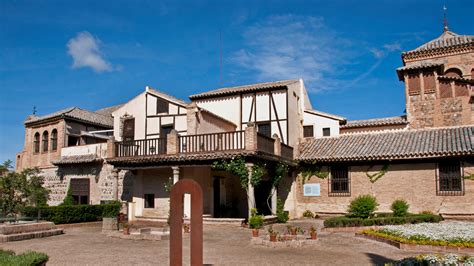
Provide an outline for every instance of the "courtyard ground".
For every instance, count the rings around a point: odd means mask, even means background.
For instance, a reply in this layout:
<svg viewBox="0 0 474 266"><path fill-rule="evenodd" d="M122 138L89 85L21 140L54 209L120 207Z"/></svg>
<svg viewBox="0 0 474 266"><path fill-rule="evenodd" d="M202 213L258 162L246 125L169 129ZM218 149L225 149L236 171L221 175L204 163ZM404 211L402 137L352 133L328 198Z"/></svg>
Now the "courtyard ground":
<svg viewBox="0 0 474 266"><path fill-rule="evenodd" d="M418 254L401 250L389 245L373 241L355 237L353 233L320 233L318 245L296 248L272 248L250 245L251 230L229 225L204 225L204 263L218 265L375 265L382 265L387 262ZM86 227L69 227L65 229L65 234L47 238L5 243L0 244L0 248L13 250L19 252L30 250L38 251L47 253L50 257L48 265L167 265L169 261L169 240L159 241L131 240L108 237L101 233L101 227L97 225ZM292 222L306 230L313 224L321 225L321 221L309 220ZM189 263L189 234L184 239L185 246L183 250L185 263ZM273 227L281 232L285 230L285 225L277 225Z"/></svg>

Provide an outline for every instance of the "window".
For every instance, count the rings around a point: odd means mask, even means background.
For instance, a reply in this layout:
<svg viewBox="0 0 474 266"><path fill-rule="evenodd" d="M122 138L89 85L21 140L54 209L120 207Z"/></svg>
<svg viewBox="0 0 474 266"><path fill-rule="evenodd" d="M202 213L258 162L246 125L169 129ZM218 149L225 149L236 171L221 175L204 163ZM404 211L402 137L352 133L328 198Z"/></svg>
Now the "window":
<svg viewBox="0 0 474 266"><path fill-rule="evenodd" d="M73 136L68 136L68 147L71 146L78 146L80 142L80 141L79 137Z"/></svg>
<svg viewBox="0 0 474 266"><path fill-rule="evenodd" d="M331 173L329 181L329 196L350 196L350 182L348 170L348 166L342 165L338 165L331 167Z"/></svg>
<svg viewBox="0 0 474 266"><path fill-rule="evenodd" d="M462 71L456 68L451 68L447 70L444 75L446 76L453 77L462 77Z"/></svg>
<svg viewBox="0 0 474 266"><path fill-rule="evenodd" d="M44 131L42 137L43 152L47 152L48 151L49 135L47 131Z"/></svg>
<svg viewBox="0 0 474 266"><path fill-rule="evenodd" d="M56 151L57 149L57 130L55 129L53 129L51 133L51 149L52 151Z"/></svg>
<svg viewBox="0 0 474 266"><path fill-rule="evenodd" d="M161 125L160 132L160 137L163 138L167 138L167 136L174 128L172 124L170 125Z"/></svg>
<svg viewBox="0 0 474 266"><path fill-rule="evenodd" d="M40 151L40 135L37 131L37 133L35 133L34 138L34 153L39 153Z"/></svg>
<svg viewBox="0 0 474 266"><path fill-rule="evenodd" d="M73 204L78 205L85 205L89 204L90 185L90 181L89 178L72 178L70 181L70 188L73 200Z"/></svg>
<svg viewBox="0 0 474 266"><path fill-rule="evenodd" d="M157 98L157 108L156 110L157 114L162 113L168 113L169 111L169 103L166 101L160 98Z"/></svg>
<svg viewBox="0 0 474 266"><path fill-rule="evenodd" d="M259 123L261 124L257 124L258 130L257 128L258 132L259 133L268 137L271 137L271 127L270 123Z"/></svg>
<svg viewBox="0 0 474 266"><path fill-rule="evenodd" d="M330 128L324 128L322 129L323 133L323 136L330 136Z"/></svg>
<svg viewBox="0 0 474 266"><path fill-rule="evenodd" d="M438 195L464 195L464 179L462 178L461 163L458 161L447 161L449 160L438 163L438 179L437 183L438 191Z"/></svg>
<svg viewBox="0 0 474 266"><path fill-rule="evenodd" d="M303 126L303 136L306 137L313 137L314 135L314 129L312 125L308 125L310 126Z"/></svg>
<svg viewBox="0 0 474 266"><path fill-rule="evenodd" d="M135 120L134 118L127 118L129 119L125 119L123 123L123 132L122 136L124 141L132 141L134 140Z"/></svg>
<svg viewBox="0 0 474 266"><path fill-rule="evenodd" d="M144 194L144 208L154 208L155 204L154 203L154 194Z"/></svg>

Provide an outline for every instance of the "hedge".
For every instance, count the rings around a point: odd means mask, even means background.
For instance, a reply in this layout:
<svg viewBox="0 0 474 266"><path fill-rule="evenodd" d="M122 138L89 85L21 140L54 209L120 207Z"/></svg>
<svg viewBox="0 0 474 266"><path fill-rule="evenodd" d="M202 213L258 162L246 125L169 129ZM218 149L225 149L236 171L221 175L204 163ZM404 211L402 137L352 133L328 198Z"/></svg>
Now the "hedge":
<svg viewBox="0 0 474 266"><path fill-rule="evenodd" d="M37 217L40 210L40 219L50 221L56 224L63 224L96 221L100 221L104 217L115 217L120 213L121 203L111 203L113 204L93 205L76 205L60 206L38 207L24 207L21 212L24 217Z"/></svg>
<svg viewBox="0 0 474 266"><path fill-rule="evenodd" d="M31 251L27 251L21 254L17 255L12 251L8 250L4 250L0 249L0 265L9 265L34 266L45 265L49 258L47 254Z"/></svg>
<svg viewBox="0 0 474 266"><path fill-rule="evenodd" d="M324 227L346 227L369 226L396 225L403 224L412 224L426 222L438 223L438 222L442 221L442 217L438 215L430 214L415 214L406 216L403 217L387 216L371 218L366 219L358 218L352 218L344 216L341 216L329 218L324 221Z"/></svg>

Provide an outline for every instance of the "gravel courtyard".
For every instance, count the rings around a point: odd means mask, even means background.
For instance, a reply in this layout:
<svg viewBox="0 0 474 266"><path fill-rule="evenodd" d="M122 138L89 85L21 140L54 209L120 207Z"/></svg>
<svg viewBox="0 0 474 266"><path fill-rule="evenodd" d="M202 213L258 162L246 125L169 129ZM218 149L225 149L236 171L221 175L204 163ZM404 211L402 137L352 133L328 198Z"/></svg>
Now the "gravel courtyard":
<svg viewBox="0 0 474 266"><path fill-rule="evenodd" d="M389 245L354 237L351 233L320 233L318 245L298 248L288 248L276 249L250 245L251 230L229 225L204 225L204 263L216 265L371 265L375 264L380 265L386 262L417 254L400 250ZM74 227L65 229L65 234L53 237L0 244L1 248L22 252L28 250L33 250L47 253L50 257L48 265L168 265L169 241L128 240L108 237L102 234L99 226L91 227ZM184 238L184 263L189 262L189 235ZM307 230L310 225L306 222L293 222ZM286 225L278 225L273 228L283 232Z"/></svg>

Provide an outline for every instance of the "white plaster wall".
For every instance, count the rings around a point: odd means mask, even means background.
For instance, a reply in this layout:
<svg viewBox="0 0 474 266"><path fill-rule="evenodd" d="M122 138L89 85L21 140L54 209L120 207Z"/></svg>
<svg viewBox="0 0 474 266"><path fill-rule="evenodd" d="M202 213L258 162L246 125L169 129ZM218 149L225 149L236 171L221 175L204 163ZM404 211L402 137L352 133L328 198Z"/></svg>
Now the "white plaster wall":
<svg viewBox="0 0 474 266"><path fill-rule="evenodd" d="M114 122L114 136L117 141L121 141L122 139L120 135L120 118L126 114L133 116L135 119L135 139L145 139L145 96L146 92L143 92L125 104L120 108L113 112Z"/></svg>
<svg viewBox="0 0 474 266"><path fill-rule="evenodd" d="M323 128L330 128L330 136L338 136L339 134L339 121L334 119L332 119L314 114L306 112L304 112L304 120L303 124L304 126L313 125L314 133L314 137L322 137L323 135L323 131L322 133Z"/></svg>
<svg viewBox="0 0 474 266"><path fill-rule="evenodd" d="M93 144L78 146L65 147L61 149L61 157L68 156L91 155L89 154L96 155L101 158L105 158L107 155L107 143L101 143L99 144Z"/></svg>
<svg viewBox="0 0 474 266"><path fill-rule="evenodd" d="M198 106L208 110L234 123L239 126L240 120L240 100L239 96L233 96L229 97L223 97L203 100L195 101Z"/></svg>

